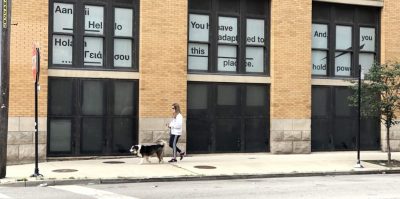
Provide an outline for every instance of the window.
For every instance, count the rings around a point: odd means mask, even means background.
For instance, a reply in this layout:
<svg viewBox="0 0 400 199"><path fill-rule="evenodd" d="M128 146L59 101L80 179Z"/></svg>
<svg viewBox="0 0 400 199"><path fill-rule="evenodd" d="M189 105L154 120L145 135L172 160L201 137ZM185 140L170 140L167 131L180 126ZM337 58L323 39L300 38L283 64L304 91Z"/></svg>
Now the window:
<svg viewBox="0 0 400 199"><path fill-rule="evenodd" d="M268 59L269 49L267 48L269 35L267 28L269 23L269 1L265 0L210 0L206 1L190 0L189 5L190 10L188 23L189 29L188 58L188 71L194 73L198 72L213 73L256 74L268 74Z"/></svg>
<svg viewBox="0 0 400 199"><path fill-rule="evenodd" d="M138 3L134 0L118 0L108 1L104 0L88 1L69 0L67 1L59 0L61 1L50 1L52 16L49 23L53 25L50 29L51 39L49 43L51 53L49 57L50 63L50 67L87 68L99 69L138 70L137 50L138 46L137 32L138 28Z"/></svg>
<svg viewBox="0 0 400 199"><path fill-rule="evenodd" d="M316 76L333 77L356 77L358 73L360 64L362 71L362 75L367 72L377 58L377 52L376 48L379 44L377 38L379 23L379 9L370 7L353 6L318 3L313 3L312 45L312 75Z"/></svg>
<svg viewBox="0 0 400 199"><path fill-rule="evenodd" d="M130 146L137 143L137 135L138 93L138 82L129 80L94 79L68 78L57 78L53 77L49 79L49 103L48 112L49 138L48 153L50 156L77 155L105 155L128 154Z"/></svg>

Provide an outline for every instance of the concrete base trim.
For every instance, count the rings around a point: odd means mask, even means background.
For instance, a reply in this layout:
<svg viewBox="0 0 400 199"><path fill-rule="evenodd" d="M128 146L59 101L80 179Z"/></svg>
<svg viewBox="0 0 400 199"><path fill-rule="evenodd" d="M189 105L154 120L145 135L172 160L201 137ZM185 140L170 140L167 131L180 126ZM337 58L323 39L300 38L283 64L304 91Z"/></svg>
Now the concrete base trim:
<svg viewBox="0 0 400 199"><path fill-rule="evenodd" d="M131 80L139 79L139 73L137 72L133 72L113 71L102 71L82 70L74 70L54 69L49 69L48 72L48 76L51 77L66 77L87 78L100 78L121 79L133 79Z"/></svg>
<svg viewBox="0 0 400 199"><path fill-rule="evenodd" d="M237 83L254 83L265 84L269 84L271 83L271 79L270 77L256 76L242 76L234 75L230 76L224 75L208 75L192 74L188 74L188 81L208 82L218 82Z"/></svg>

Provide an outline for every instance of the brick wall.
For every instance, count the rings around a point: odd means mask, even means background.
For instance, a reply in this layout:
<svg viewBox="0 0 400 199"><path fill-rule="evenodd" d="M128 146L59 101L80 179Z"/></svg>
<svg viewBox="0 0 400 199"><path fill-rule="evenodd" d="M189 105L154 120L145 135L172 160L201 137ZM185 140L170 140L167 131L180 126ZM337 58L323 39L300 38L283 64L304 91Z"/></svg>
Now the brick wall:
<svg viewBox="0 0 400 199"><path fill-rule="evenodd" d="M271 37L271 119L281 119L294 118L299 119L310 118L311 114L311 13L312 0L300 0L284 1L272 0Z"/></svg>
<svg viewBox="0 0 400 199"><path fill-rule="evenodd" d="M300 0L284 1L272 0L271 14L271 119L270 140L272 153L311 153L311 38L312 0Z"/></svg>
<svg viewBox="0 0 400 199"><path fill-rule="evenodd" d="M140 1L140 36L139 65L140 69L139 106L139 117L171 117L171 103L178 102L181 106L184 116L186 112L187 74L187 17L188 13L187 6L187 0L167 0L163 1L155 0Z"/></svg>
<svg viewBox="0 0 400 199"><path fill-rule="evenodd" d="M396 0L385 0L384 8L382 9L381 20L381 55L381 62L385 63L388 61L400 61L400 15L399 11L400 7L400 3ZM390 130L390 143L392 151L400 151L400 125L395 125ZM381 124L381 142L382 150L387 151L387 143L386 138L387 138L385 126L384 124Z"/></svg>
<svg viewBox="0 0 400 199"><path fill-rule="evenodd" d="M14 0L12 4L12 18L11 23L16 25L11 25L11 37L10 41L11 45L10 60L10 80L9 117L17 116L19 117L23 116L34 117L34 82L31 71L32 63L32 45L35 41L39 43L41 51L41 72L40 83L41 89L39 93L39 116L47 116L47 88L48 48L48 16L48 0Z"/></svg>

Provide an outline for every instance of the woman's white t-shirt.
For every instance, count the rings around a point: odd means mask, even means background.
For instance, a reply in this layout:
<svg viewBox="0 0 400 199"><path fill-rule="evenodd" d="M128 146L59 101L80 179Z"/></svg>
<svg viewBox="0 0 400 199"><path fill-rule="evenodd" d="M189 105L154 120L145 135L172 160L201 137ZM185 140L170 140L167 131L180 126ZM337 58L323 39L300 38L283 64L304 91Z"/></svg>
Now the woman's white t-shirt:
<svg viewBox="0 0 400 199"><path fill-rule="evenodd" d="M180 113L170 122L169 126L171 129L171 134L176 135L182 135L182 128L183 118L181 114Z"/></svg>

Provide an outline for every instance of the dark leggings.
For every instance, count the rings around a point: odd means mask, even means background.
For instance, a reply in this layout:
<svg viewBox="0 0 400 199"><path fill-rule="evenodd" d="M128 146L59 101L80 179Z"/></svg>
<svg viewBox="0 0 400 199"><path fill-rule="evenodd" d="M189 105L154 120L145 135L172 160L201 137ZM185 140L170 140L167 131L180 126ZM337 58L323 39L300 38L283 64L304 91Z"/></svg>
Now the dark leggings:
<svg viewBox="0 0 400 199"><path fill-rule="evenodd" d="M170 136L169 145L173 150L173 158L176 159L176 155L178 153L176 152L181 153L181 150L177 147L177 143L179 139L180 135L175 135L171 134Z"/></svg>

